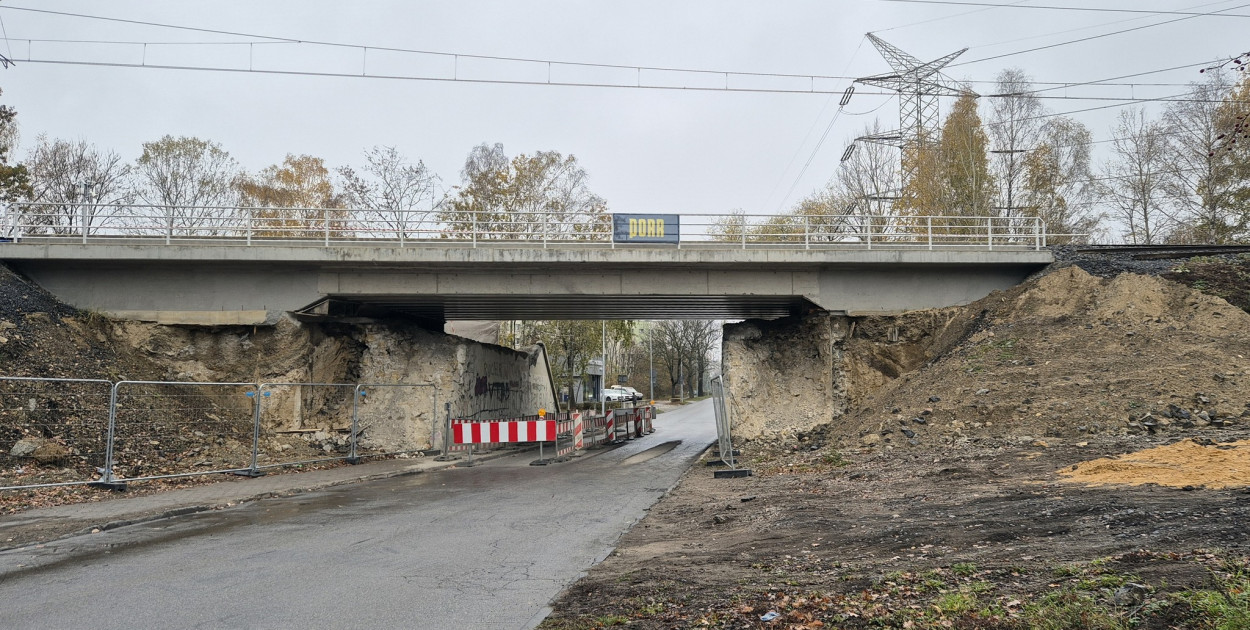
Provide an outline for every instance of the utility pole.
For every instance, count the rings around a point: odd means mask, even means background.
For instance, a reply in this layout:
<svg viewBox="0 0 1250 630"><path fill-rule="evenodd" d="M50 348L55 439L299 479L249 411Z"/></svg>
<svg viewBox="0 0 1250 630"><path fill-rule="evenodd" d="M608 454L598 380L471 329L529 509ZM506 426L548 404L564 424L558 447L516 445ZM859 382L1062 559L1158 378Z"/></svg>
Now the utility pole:
<svg viewBox="0 0 1250 630"><path fill-rule="evenodd" d="M603 361L603 373L601 377L599 397L601 401L601 412L606 418L606 396L605 394L606 380L608 373L608 368L606 360L606 320L601 320L601 354Z"/></svg>
<svg viewBox="0 0 1250 630"><path fill-rule="evenodd" d="M84 182L80 184L82 189L81 198L81 202L79 210L80 224L83 242L85 243L88 235L88 227L87 223L88 211L88 205L91 201L92 184L88 182Z"/></svg>
<svg viewBox="0 0 1250 630"><path fill-rule="evenodd" d="M648 331L649 359L649 400L654 402L655 398L654 394L655 376L654 364L653 343L654 322L651 322Z"/></svg>

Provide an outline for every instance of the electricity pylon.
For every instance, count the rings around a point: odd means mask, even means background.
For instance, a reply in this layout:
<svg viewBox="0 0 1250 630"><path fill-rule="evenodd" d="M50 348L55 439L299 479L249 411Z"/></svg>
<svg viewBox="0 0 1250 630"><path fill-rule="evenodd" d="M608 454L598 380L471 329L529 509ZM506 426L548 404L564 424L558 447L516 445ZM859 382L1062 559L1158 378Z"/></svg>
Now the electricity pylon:
<svg viewBox="0 0 1250 630"><path fill-rule="evenodd" d="M855 79L855 82L884 88L897 92L899 97L900 128L894 131L859 137L856 141L874 142L900 148L905 153L921 149L937 135L939 114L937 98L941 96L959 96L972 91L941 73L941 69L966 52L966 48L925 63L870 33L868 38L891 67L894 72ZM902 186L906 187L914 174L914 160L902 159Z"/></svg>

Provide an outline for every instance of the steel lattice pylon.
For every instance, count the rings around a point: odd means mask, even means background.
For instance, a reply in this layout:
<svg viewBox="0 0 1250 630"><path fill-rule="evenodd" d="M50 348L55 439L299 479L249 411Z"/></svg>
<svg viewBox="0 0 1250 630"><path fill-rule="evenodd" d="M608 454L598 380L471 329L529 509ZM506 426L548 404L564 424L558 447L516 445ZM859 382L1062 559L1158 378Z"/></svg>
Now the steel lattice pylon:
<svg viewBox="0 0 1250 630"><path fill-rule="evenodd" d="M966 48L928 62L923 62L869 32L868 38L891 67L894 72L855 79L857 83L885 88L899 93L900 128L893 131L861 137L856 141L874 142L897 147L905 151L922 148L929 140L937 135L939 113L937 99L941 96L959 96L972 91L941 73L941 69L965 52ZM902 184L905 188L915 169L906 159L902 161Z"/></svg>

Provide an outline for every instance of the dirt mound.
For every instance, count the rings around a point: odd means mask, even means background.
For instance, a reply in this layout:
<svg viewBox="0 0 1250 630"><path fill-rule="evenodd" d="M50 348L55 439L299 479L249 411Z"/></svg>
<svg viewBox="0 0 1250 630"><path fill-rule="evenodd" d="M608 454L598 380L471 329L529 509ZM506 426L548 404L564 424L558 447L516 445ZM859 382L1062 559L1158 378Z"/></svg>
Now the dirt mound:
<svg viewBox="0 0 1250 630"><path fill-rule="evenodd" d="M1190 439L1117 457L1110 457L1084 462L1058 472L1069 481L1089 485L1157 485L1193 489L1199 487L1218 489L1250 486L1250 441L1237 441L1225 444L1215 443L1208 439Z"/></svg>
<svg viewBox="0 0 1250 630"><path fill-rule="evenodd" d="M118 353L105 334L104 318L94 313L81 313L57 300L41 288L0 265L0 375L78 378L108 378L117 372L140 367L126 356ZM135 377L147 376L147 372L139 370Z"/></svg>
<svg viewBox="0 0 1250 630"><path fill-rule="evenodd" d="M836 423L842 444L916 446L923 442L989 438L1019 440L1080 438L1083 434L1130 434L1237 425L1250 418L1250 360L1250 315L1223 300L1158 277L1128 274L1102 279L1069 265L1004 292L997 292L969 306L910 314L901 318L868 318L858 322L846 349L851 360L855 411Z"/></svg>

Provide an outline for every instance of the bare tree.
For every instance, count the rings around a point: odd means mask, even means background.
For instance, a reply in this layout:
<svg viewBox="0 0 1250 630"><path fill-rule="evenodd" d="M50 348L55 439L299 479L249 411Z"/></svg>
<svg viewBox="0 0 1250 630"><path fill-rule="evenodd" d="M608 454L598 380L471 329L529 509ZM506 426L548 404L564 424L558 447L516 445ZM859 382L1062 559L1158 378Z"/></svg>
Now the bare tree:
<svg viewBox="0 0 1250 630"><path fill-rule="evenodd" d="M379 233L407 238L415 235L419 237L430 228L426 223L432 219L442 200L439 177L433 173L419 160L414 165L394 147L377 146L365 153L366 164L360 173L348 167L339 167L338 172L343 181L342 187L346 206L364 211L365 224L362 229L367 233Z"/></svg>
<svg viewBox="0 0 1250 630"><path fill-rule="evenodd" d="M130 168L115 152L98 149L85 141L51 140L41 134L27 157L27 165L31 184L30 200L39 204L27 208L27 222L43 227L55 234L94 234L111 222L116 228L126 219L112 210L130 203L134 197L129 182Z"/></svg>
<svg viewBox="0 0 1250 630"><path fill-rule="evenodd" d="M901 183L900 167L897 152L894 148L878 143L860 142L848 157L839 165L833 181L826 192L825 198L835 204L845 204L842 214L861 214L871 217L873 232L879 234L888 234L896 231L897 223L892 200L898 193ZM883 132L877 119L870 126L866 126L861 133L861 137L879 135ZM855 231L863 230L863 226L854 226Z"/></svg>
<svg viewBox="0 0 1250 630"><path fill-rule="evenodd" d="M1021 199L1027 184L1027 153L1037 148L1042 135L1044 106L1034 92L1031 78L1018 68L1009 68L1000 72L996 79L995 98L991 99L985 127L990 141L991 168L997 185L996 214L1005 217L1018 217L1026 213Z"/></svg>
<svg viewBox="0 0 1250 630"><path fill-rule="evenodd" d="M658 323L653 330L656 356L668 373L673 395L683 392L689 393L693 390L703 396L702 382L719 339L719 327L714 320L667 320ZM695 384L694 388L689 387L691 383Z"/></svg>
<svg viewBox="0 0 1250 630"><path fill-rule="evenodd" d="M1234 239L1238 230L1234 199L1235 193L1242 184L1236 177L1228 152L1220 152L1224 131L1221 124L1222 105L1234 87L1226 73L1217 68L1205 74L1206 81L1191 83L1190 99L1168 103L1163 119L1172 138L1166 163L1169 175L1165 189L1181 210L1187 238L1207 243L1227 243Z"/></svg>
<svg viewBox="0 0 1250 630"><path fill-rule="evenodd" d="M237 217L228 209L237 206L239 198L237 183L241 170L238 164L219 144L193 137L175 137L167 135L159 140L143 144L143 152L134 166L137 197L147 204L154 205L165 223L164 231L171 235L217 235L228 229Z"/></svg>
<svg viewBox="0 0 1250 630"><path fill-rule="evenodd" d="M1164 197L1168 179L1166 163L1169 151L1166 128L1162 123L1147 119L1143 107L1121 112L1113 132L1112 158L1105 168L1104 197L1111 205L1115 214L1123 223L1126 238L1133 244L1155 244L1163 241L1176 223L1166 210Z"/></svg>
<svg viewBox="0 0 1250 630"><path fill-rule="evenodd" d="M1023 205L1027 214L1038 217L1041 221L1050 243L1087 242L1099 233L1103 217L1095 207L1097 189L1092 172L1091 153L1091 133L1085 125L1068 117L1050 118L1042 129L1038 146L1027 154L1024 161L1025 175L1019 203Z"/></svg>
<svg viewBox="0 0 1250 630"><path fill-rule="evenodd" d="M695 387L698 396L705 396L703 384L709 368L714 352L719 346L721 328L715 320L688 320L683 322L689 331L691 342L691 357L695 370L696 383Z"/></svg>

